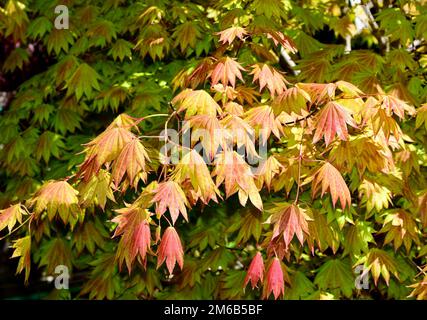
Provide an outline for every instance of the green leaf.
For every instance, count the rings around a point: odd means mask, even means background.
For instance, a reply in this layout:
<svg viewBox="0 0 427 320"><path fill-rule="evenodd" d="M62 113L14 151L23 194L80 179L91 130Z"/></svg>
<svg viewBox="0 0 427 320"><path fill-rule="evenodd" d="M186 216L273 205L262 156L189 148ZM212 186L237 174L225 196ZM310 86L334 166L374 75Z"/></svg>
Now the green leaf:
<svg viewBox="0 0 427 320"><path fill-rule="evenodd" d="M99 81L100 77L96 71L86 63L82 63L73 74L69 80L67 81L66 88L68 88L67 95L74 94L79 101L83 94L88 98L93 98L93 89L100 91Z"/></svg>
<svg viewBox="0 0 427 320"><path fill-rule="evenodd" d="M314 282L320 289L327 290L333 293L341 294L348 298L351 297L353 289L355 288L354 281L355 281L355 277L352 272L351 265L347 259L342 260L338 259L330 259L322 265L319 269Z"/></svg>

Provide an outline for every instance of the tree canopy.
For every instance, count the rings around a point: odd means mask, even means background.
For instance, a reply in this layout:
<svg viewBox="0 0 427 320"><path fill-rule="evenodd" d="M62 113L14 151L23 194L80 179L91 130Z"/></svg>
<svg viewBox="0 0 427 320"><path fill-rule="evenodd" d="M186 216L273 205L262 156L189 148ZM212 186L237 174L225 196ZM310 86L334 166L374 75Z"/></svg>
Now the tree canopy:
<svg viewBox="0 0 427 320"><path fill-rule="evenodd" d="M427 299L427 133L427 43L427 5L426 1L395 0L371 1L283 0L157 1L96 0L9 0L0 2L0 91L4 92L0 107L0 240L8 243L22 281L31 285L37 274L54 276L57 265L67 266L70 273L71 290L52 290L50 298L141 299ZM58 5L66 5L69 27L57 28ZM357 277L369 277L369 288L358 288Z"/></svg>

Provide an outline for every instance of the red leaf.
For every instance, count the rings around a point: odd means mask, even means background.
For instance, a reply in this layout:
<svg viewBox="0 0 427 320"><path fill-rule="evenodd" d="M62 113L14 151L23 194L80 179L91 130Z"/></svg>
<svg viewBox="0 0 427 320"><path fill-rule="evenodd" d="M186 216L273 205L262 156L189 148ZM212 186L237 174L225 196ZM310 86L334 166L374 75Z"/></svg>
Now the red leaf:
<svg viewBox="0 0 427 320"><path fill-rule="evenodd" d="M184 261L183 260L184 251L179 237L174 227L169 226L166 230L163 235L158 250L158 258L157 269L166 261L166 265L168 270L170 274L172 274L176 261L182 270Z"/></svg>
<svg viewBox="0 0 427 320"><path fill-rule="evenodd" d="M249 282L250 280L252 288L253 290L257 285L258 281L262 282L263 281L264 269L264 265L261 253L257 251L257 253L254 257L248 269L247 275L246 275L244 283L244 288Z"/></svg>
<svg viewBox="0 0 427 320"><path fill-rule="evenodd" d="M267 299L272 291L276 300L280 295L280 294L284 295L284 280L283 271L281 267L281 264L279 259L275 257L272 262L267 272L266 279L266 283L265 283L263 296Z"/></svg>

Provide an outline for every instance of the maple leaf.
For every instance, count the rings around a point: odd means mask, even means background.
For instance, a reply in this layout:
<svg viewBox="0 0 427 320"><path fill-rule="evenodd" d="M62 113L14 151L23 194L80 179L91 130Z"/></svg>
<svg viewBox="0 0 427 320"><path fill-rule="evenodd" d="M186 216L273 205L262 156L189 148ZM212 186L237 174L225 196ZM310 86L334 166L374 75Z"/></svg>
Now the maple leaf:
<svg viewBox="0 0 427 320"><path fill-rule="evenodd" d="M209 75L211 79L211 85L214 86L220 81L225 87L229 82L234 89L235 85L236 77L244 82L241 72L245 70L234 58L225 57L218 60L214 68Z"/></svg>
<svg viewBox="0 0 427 320"><path fill-rule="evenodd" d="M89 263L92 268L90 279L83 284L82 290L79 294L79 296L89 294L89 299L97 299L101 300L106 298L111 300L121 289L121 279L118 275L115 253L111 253L103 253L97 256L95 260Z"/></svg>
<svg viewBox="0 0 427 320"><path fill-rule="evenodd" d="M218 40L224 44L228 42L229 46L233 42L236 37L243 41L244 41L244 36L248 34L245 29L246 28L238 27L231 27L217 33L217 35L220 35L220 40Z"/></svg>
<svg viewBox="0 0 427 320"><path fill-rule="evenodd" d="M67 181L49 181L42 186L35 194L30 202L30 206L33 207L37 218L46 210L49 220L52 220L58 212L63 222L67 223L70 219L72 217L76 218L78 213L80 212L78 196L78 191L73 188Z"/></svg>
<svg viewBox="0 0 427 320"><path fill-rule="evenodd" d="M280 260L276 257L274 257L271 262L266 275L265 280L263 294L264 299L268 298L268 297L272 292L276 300L282 294L284 294L284 273L281 264Z"/></svg>
<svg viewBox="0 0 427 320"><path fill-rule="evenodd" d="M66 84L67 91L67 95L73 94L74 92L78 101L84 93L87 98L92 98L93 89L100 91L99 81L100 77L96 71L86 63L82 63L75 71L69 79Z"/></svg>
<svg viewBox="0 0 427 320"><path fill-rule="evenodd" d="M317 194L321 186L321 197L329 188L329 192L331 196L334 207L338 199L340 200L341 206L344 211L346 206L351 207L351 197L350 192L345 182L340 173L333 165L327 162L314 174L314 178L312 188L312 195L313 197Z"/></svg>
<svg viewBox="0 0 427 320"><path fill-rule="evenodd" d="M173 172L171 179L179 183L181 183L188 178L189 178L192 186L197 195L200 196L203 202L206 203L212 198L216 203L217 201L216 195L219 195L220 193L218 189L213 182L209 171L204 160L195 150L191 150L184 155L180 161L176 166Z"/></svg>
<svg viewBox="0 0 427 320"><path fill-rule="evenodd" d="M78 254L82 253L85 247L92 255L95 253L96 247L103 248L105 244L105 239L109 237L109 235L101 221L98 218L93 221L88 221L78 227L73 233L72 242L76 249Z"/></svg>
<svg viewBox="0 0 427 320"><path fill-rule="evenodd" d="M354 287L354 276L352 272L350 264L348 260L330 259L322 265L319 269L315 279L314 284L318 286L321 290L337 291L343 294L345 297L350 298Z"/></svg>
<svg viewBox="0 0 427 320"><path fill-rule="evenodd" d="M44 41L47 46L47 52L51 54L52 50L58 55L61 51L68 52L69 48L69 45L72 45L74 43L74 39L73 34L70 30L66 29L59 29L53 28L50 33L48 37L44 39L46 41Z"/></svg>
<svg viewBox="0 0 427 320"><path fill-rule="evenodd" d="M245 121L246 121L255 129L257 134L261 139L264 145L272 132L279 140L282 133L283 135L283 130L279 120L275 118L273 110L270 106L266 105L262 106L256 107L249 110L246 113Z"/></svg>
<svg viewBox="0 0 427 320"><path fill-rule="evenodd" d="M112 46L108 53L109 56L110 54L113 58L115 60L119 59L121 63L123 61L125 57L131 59L132 55L131 49L133 48L133 44L123 39L118 39Z"/></svg>
<svg viewBox="0 0 427 320"><path fill-rule="evenodd" d="M251 284L253 290L257 285L258 281L263 282L264 270L264 265L261 253L259 252L258 251L250 263L244 283L244 287L246 287L250 280Z"/></svg>
<svg viewBox="0 0 427 320"><path fill-rule="evenodd" d="M397 98L390 95L386 95L382 97L382 103L381 107L385 109L386 110L388 115L395 114L402 120L403 118L404 120L405 112L406 112L411 115L415 115L415 108L407 104L403 101Z"/></svg>
<svg viewBox="0 0 427 320"><path fill-rule="evenodd" d="M194 115L204 115L215 116L222 113L221 109L217 102L204 90L198 90L186 89L173 98L172 103L174 105L179 104L178 112L186 111L185 117L188 118Z"/></svg>
<svg viewBox="0 0 427 320"><path fill-rule="evenodd" d="M412 241L419 245L418 229L415 220L410 213L405 211L406 210L398 209L397 210L393 210L387 214L384 220L383 227L378 233L386 233L386 236L384 240L384 246L392 241L396 251L403 243L408 253L412 243Z"/></svg>
<svg viewBox="0 0 427 320"><path fill-rule="evenodd" d="M198 39L201 35L201 30L198 24L192 21L188 21L177 26L172 36L175 40L175 46L180 46L181 52L185 52L188 47L194 48Z"/></svg>
<svg viewBox="0 0 427 320"><path fill-rule="evenodd" d="M282 171L283 167L281 163L272 155L265 160L261 161L261 162L256 171L255 175L260 186L265 185L267 188L267 190L270 190L272 180L274 176L278 175Z"/></svg>
<svg viewBox="0 0 427 320"><path fill-rule="evenodd" d="M292 39L284 35L282 32L274 30L267 29L266 32L267 38L272 39L274 44L277 46L279 44L283 46L283 48L284 48L295 54L298 51Z"/></svg>
<svg viewBox="0 0 427 320"><path fill-rule="evenodd" d="M385 280L387 285L389 285L390 273L392 273L399 280L398 270L396 262L386 251L376 248L371 248L367 255L364 256L359 259L356 264L364 263L365 268L361 276L362 277L366 275L370 271L374 279L375 286L376 285L381 274L384 280Z"/></svg>
<svg viewBox="0 0 427 320"><path fill-rule="evenodd" d="M244 111L243 106L235 102L231 101L228 101L223 107L224 111L230 115L237 116L235 117L240 117L244 115Z"/></svg>
<svg viewBox="0 0 427 320"><path fill-rule="evenodd" d="M54 157L59 158L60 149L66 148L62 140L62 136L49 131L46 131L40 136L37 144L36 155L37 160L41 160L42 156L46 163L48 163L51 155L56 156Z"/></svg>
<svg viewBox="0 0 427 320"><path fill-rule="evenodd" d="M174 227L170 226L165 231L163 235L157 252L158 256L157 267L158 269L166 260L166 264L168 271L172 275L176 262L182 270L184 262L183 257L184 253L181 241Z"/></svg>
<svg viewBox="0 0 427 320"><path fill-rule="evenodd" d="M360 97L363 93L361 90L354 85L348 82L340 80L335 83L336 87L343 92L346 97L350 97L355 98Z"/></svg>
<svg viewBox="0 0 427 320"><path fill-rule="evenodd" d="M328 222L325 214L323 214L317 210L307 210L307 213L312 220L308 222L308 227L310 236L307 240L309 247L314 255L314 242L317 242L317 245L321 252L324 252L326 249L331 248L333 253L335 254L340 246L340 233L332 225L332 223Z"/></svg>
<svg viewBox="0 0 427 320"><path fill-rule="evenodd" d="M150 247L151 237L149 224L147 220L149 216L146 210L144 209L133 207L120 209L114 211L121 214L112 219L112 221L118 224L113 237L121 235L121 237L115 258L119 260L120 269L124 261L130 274L131 271L132 263L138 255L141 259L143 264L145 265L147 252L150 252Z"/></svg>
<svg viewBox="0 0 427 320"><path fill-rule="evenodd" d="M334 98L337 85L333 83L321 84L323 83L297 83L296 86L309 94L312 102L319 103L319 104Z"/></svg>
<svg viewBox="0 0 427 320"><path fill-rule="evenodd" d="M151 202L156 203L156 214L159 216L163 215L168 208L172 218L172 222L174 225L180 213L182 214L186 221L188 221L186 206L189 206L189 204L185 194L178 183L172 180L171 180L160 183L157 188L153 191L155 194Z"/></svg>
<svg viewBox="0 0 427 320"><path fill-rule="evenodd" d="M278 96L273 100L272 107L276 116L278 116L281 112L285 112L290 115L294 113L300 116L304 110L305 112L307 108L307 102L311 101L309 94L302 89L297 87L293 87L283 91L283 93Z"/></svg>
<svg viewBox="0 0 427 320"><path fill-rule="evenodd" d="M19 257L19 260L16 273L21 273L25 268L25 283L28 283L29 273L30 275L31 261L31 237L29 235L14 241L12 248L15 249L13 253L11 258Z"/></svg>
<svg viewBox="0 0 427 320"><path fill-rule="evenodd" d="M1 231L7 227L9 232L10 233L17 222L20 224L22 223L22 216L27 214L22 205L18 203L0 211L0 231Z"/></svg>
<svg viewBox="0 0 427 320"><path fill-rule="evenodd" d="M399 125L392 115L389 115L385 109L381 108L377 108L377 111L371 119L372 127L376 137L381 132L384 136L387 143L390 139L391 134L394 134L395 139L399 140L403 133Z"/></svg>
<svg viewBox="0 0 427 320"><path fill-rule="evenodd" d="M409 296L410 297L416 297L417 300L426 300L427 298L427 275L425 275L423 279L420 282L412 284L413 285L407 286L414 289L413 290Z"/></svg>
<svg viewBox="0 0 427 320"><path fill-rule="evenodd" d="M226 230L227 233L233 233L239 231L234 241L238 244L247 243L252 236L257 242L260 239L262 231L262 215L259 210L254 210L251 208L244 208L240 210L244 215L239 215L234 218L236 218Z"/></svg>
<svg viewBox="0 0 427 320"><path fill-rule="evenodd" d="M216 185L218 186L224 182L225 186L226 196L227 198L237 192L238 192L239 200L243 207L245 206L248 198L250 199L253 205L262 211L262 201L254 181L254 175L249 166L237 152L233 151L224 151L217 156L215 160L215 168L212 175L216 177Z"/></svg>
<svg viewBox="0 0 427 320"><path fill-rule="evenodd" d="M115 198L111 186L111 176L109 172L105 170L100 170L98 174L91 177L91 178L88 182L82 181L78 187L80 199L80 203L84 208L92 204L98 204L104 211L107 200L107 198L114 202L115 202Z"/></svg>
<svg viewBox="0 0 427 320"><path fill-rule="evenodd" d="M115 125L108 128L102 133L86 145L86 149L87 156L80 168L79 175L83 175L86 182L93 174L97 174L101 166L106 163L114 160L121 154L123 147L136 138L127 128ZM137 151L141 151L138 147L136 145ZM132 144L127 147L130 148ZM117 174L116 178L118 178L118 172Z"/></svg>
<svg viewBox="0 0 427 320"><path fill-rule="evenodd" d="M227 148L225 137L225 132L221 125L219 121L216 117L207 115L197 115L191 117L184 125L182 129L184 135L188 130L193 129L191 133L191 141L197 141L200 139L204 150L208 152L207 153L209 159L213 159L220 145L223 149Z"/></svg>
<svg viewBox="0 0 427 320"><path fill-rule="evenodd" d="M425 104L423 104L418 110L417 108L416 123L415 127L417 128L420 128L424 122L424 125L427 131L427 103Z"/></svg>
<svg viewBox="0 0 427 320"><path fill-rule="evenodd" d="M283 3L279 0L255 0L252 2L252 6L256 9L256 14L260 16L264 16L269 19L273 17L279 18L285 14L283 8L284 10L284 6Z"/></svg>
<svg viewBox="0 0 427 320"><path fill-rule="evenodd" d="M322 108L317 118L316 124L316 131L313 139L313 143L317 142L324 136L326 145L330 144L336 133L341 140L347 140L348 138L347 124L356 128L357 126L355 122L347 110L336 102L329 102Z"/></svg>
<svg viewBox="0 0 427 320"><path fill-rule="evenodd" d="M183 88L187 87L196 88L200 85L205 83L207 79L208 75L211 71L213 66L214 60L212 57L207 57L202 59L196 66L194 70L191 68L187 70L185 69L178 73L174 78L172 82L174 86L174 90L179 87Z"/></svg>
<svg viewBox="0 0 427 320"><path fill-rule="evenodd" d="M345 235L344 248L345 246L344 255L348 253L358 257L361 253L365 253L369 251L369 243L376 244L374 238L372 234L375 230L371 227L369 223L362 221L358 221L353 225L349 226Z"/></svg>
<svg viewBox="0 0 427 320"><path fill-rule="evenodd" d="M260 92L266 85L269 90L273 98L276 94L281 95L286 89L286 81L282 74L275 69L275 68L270 66L266 64L259 64L259 63L252 66L252 72L249 74L253 75L253 82L258 81L260 88Z"/></svg>
<svg viewBox="0 0 427 320"><path fill-rule="evenodd" d="M228 145L236 144L238 149L245 147L246 152L249 157L254 158L258 157L255 147L255 132L253 128L245 121L238 116L230 114L223 118L220 122L223 127L227 130L227 134L225 136Z"/></svg>
<svg viewBox="0 0 427 320"><path fill-rule="evenodd" d="M116 187L119 185L122 180L125 173L126 173L130 183L136 189L139 179L135 179L139 173L143 172L146 176L146 161L150 161L149 157L144 147L138 138L134 138L126 144L122 149L119 155L115 161L113 166L112 177ZM145 180L145 176L142 176L144 182Z"/></svg>
<svg viewBox="0 0 427 320"><path fill-rule="evenodd" d="M70 244L68 240L60 237L55 237L48 240L43 241L38 251L36 251L35 258L38 263L39 267L46 266L46 272L49 276L55 274L55 270L57 266L62 265L66 266L70 271L72 267L71 260L71 249Z"/></svg>
<svg viewBox="0 0 427 320"><path fill-rule="evenodd" d="M273 240L280 235L282 236L286 247L288 247L294 236L296 236L302 246L306 237L310 236L309 235L308 221L312 220L305 212L304 210L295 204L285 203L276 203L272 209L266 211L271 214L265 223L274 224L272 239Z"/></svg>

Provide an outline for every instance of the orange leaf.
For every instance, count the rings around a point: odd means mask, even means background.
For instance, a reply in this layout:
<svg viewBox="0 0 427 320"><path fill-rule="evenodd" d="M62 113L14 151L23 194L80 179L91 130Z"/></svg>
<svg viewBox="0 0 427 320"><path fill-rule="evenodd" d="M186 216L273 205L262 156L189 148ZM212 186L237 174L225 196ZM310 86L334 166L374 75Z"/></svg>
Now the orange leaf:
<svg viewBox="0 0 427 320"><path fill-rule="evenodd" d="M118 157L115 161L113 167L112 177L117 188L122 180L125 173L127 173L128 178L130 184L136 188L139 179L135 180L138 173L146 171L146 165L145 161L150 160L146 151L143 145L137 138L134 138L124 146L121 151Z"/></svg>
<svg viewBox="0 0 427 320"><path fill-rule="evenodd" d="M221 120L221 123L227 131L226 139L232 143L237 145L237 148L245 147L246 152L248 156L253 158L258 157L255 147L255 141L254 137L255 133L254 129L245 121L238 116L234 115L229 115Z"/></svg>
<svg viewBox="0 0 427 320"><path fill-rule="evenodd" d="M236 87L235 86L236 77L244 82L242 75L240 70L245 70L235 59L227 57L221 59L217 62L215 67L212 71L210 75L212 84L210 85L214 86L220 82L225 86L230 83L232 87Z"/></svg>
<svg viewBox="0 0 427 320"><path fill-rule="evenodd" d="M160 183L155 191L155 195L151 201L156 203L156 213L160 216L164 214L167 209L168 208L171 215L173 224L175 223L178 217L180 212L187 221L188 221L186 206L190 206L185 195L179 184L174 181L170 180L165 182Z"/></svg>
<svg viewBox="0 0 427 320"><path fill-rule="evenodd" d="M290 243L295 235L303 246L305 238L309 235L308 222L312 219L300 208L296 204L283 203L275 204L274 208L267 211L273 214L267 219L266 223L274 224L272 239L273 240L280 235L282 235L286 248L288 248Z"/></svg>
<svg viewBox="0 0 427 320"><path fill-rule="evenodd" d="M262 211L262 201L254 181L254 176L249 166L237 152L233 151L225 151L219 154L215 160L215 168L212 175L216 177L216 185L218 186L225 181L225 189L227 198L237 192L238 192L240 204L245 207L248 197L250 199L253 205Z"/></svg>
<svg viewBox="0 0 427 320"><path fill-rule="evenodd" d="M313 198L322 187L321 196L329 189L334 207L339 198L341 205L343 211L346 205L351 206L351 196L348 188L345 182L340 173L333 165L327 162L315 173L314 177L312 189Z"/></svg>
<svg viewBox="0 0 427 320"><path fill-rule="evenodd" d="M266 85L270 92L273 97L277 94L279 95L283 93L284 90L286 90L286 81L284 77L274 68L266 64L259 64L259 63L252 66L253 69L251 73L254 77L252 82L259 81L260 92Z"/></svg>
<svg viewBox="0 0 427 320"><path fill-rule="evenodd" d="M195 116L192 116L185 124L182 129L185 134L191 127L193 130L191 133L191 138L193 141L197 141L200 139L204 150L208 152L209 159L213 159L219 147L226 148L226 142L225 138L224 131L219 121L215 116L203 115L199 115Z"/></svg>
<svg viewBox="0 0 427 320"><path fill-rule="evenodd" d="M31 206L35 206L35 214L39 217L46 209L49 220L52 220L57 212L65 224L69 221L70 215L75 217L80 210L78 204L79 202L77 197L78 191L65 181L51 181L44 184L34 196L30 203Z"/></svg>
<svg viewBox="0 0 427 320"><path fill-rule="evenodd" d="M21 205L22 204L15 204L6 209L0 210L0 231L7 227L8 227L9 233L11 232L17 221L20 225L22 222L22 216L27 214L26 212Z"/></svg>
<svg viewBox="0 0 427 320"><path fill-rule="evenodd" d="M341 140L348 140L348 133L346 123L354 127L358 127L349 113L349 112L336 102L329 102L322 108L317 118L316 125L317 128L313 139L313 143L318 142L324 135L326 145L330 144L336 133Z"/></svg>
<svg viewBox="0 0 427 320"><path fill-rule="evenodd" d="M233 42L236 37L243 41L244 37L247 33L245 29L241 27L231 27L229 28L217 33L219 36L220 34L220 40L218 40L224 44L228 42L229 46Z"/></svg>
<svg viewBox="0 0 427 320"><path fill-rule="evenodd" d="M279 120L275 118L274 113L271 107L267 105L257 107L253 108L246 112L246 116L245 120L257 131L257 135L262 139L262 143L265 144L270 136L271 132L279 139L283 131L281 124Z"/></svg>

